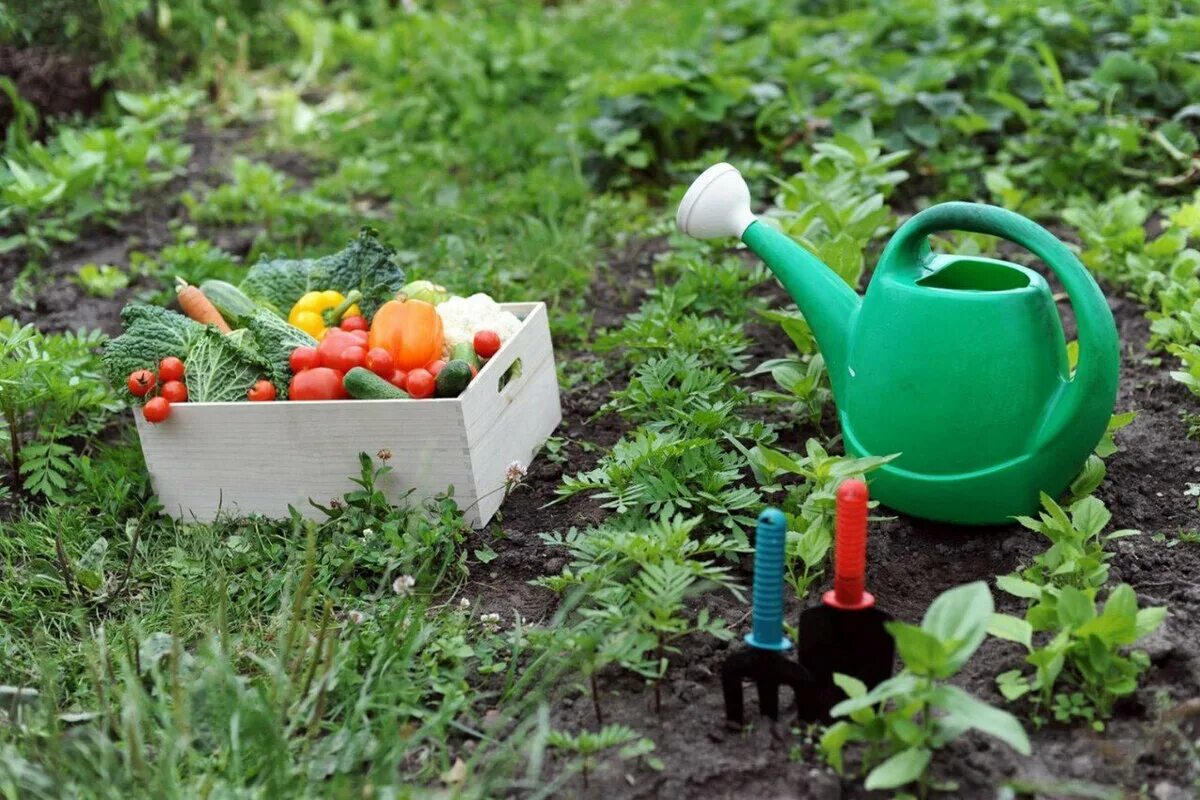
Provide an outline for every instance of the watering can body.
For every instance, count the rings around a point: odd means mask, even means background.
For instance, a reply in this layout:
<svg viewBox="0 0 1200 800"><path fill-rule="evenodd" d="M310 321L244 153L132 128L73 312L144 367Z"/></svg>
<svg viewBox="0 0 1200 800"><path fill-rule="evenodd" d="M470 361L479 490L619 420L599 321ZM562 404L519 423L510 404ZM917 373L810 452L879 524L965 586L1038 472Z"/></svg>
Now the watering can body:
<svg viewBox="0 0 1200 800"><path fill-rule="evenodd" d="M870 477L872 495L896 510L928 519L967 524L999 523L1037 509L1042 491L1056 497L1068 486L1106 431L1116 396L1119 361L1117 330L1101 290L1068 248L1042 227L1005 209L970 203L945 203L912 216L888 242L862 299L844 281L791 239L753 216L741 202L744 181L732 182L729 165L721 165L714 182L696 181L680 208L680 227L702 235L734 231L771 267L810 323L827 364L847 453L856 456L899 454ZM948 229L997 235L1031 250L1051 268L1067 290L1079 330L1079 360L1073 375L1068 368L1064 335L1050 287L1038 272L997 259L933 254L927 236Z"/></svg>

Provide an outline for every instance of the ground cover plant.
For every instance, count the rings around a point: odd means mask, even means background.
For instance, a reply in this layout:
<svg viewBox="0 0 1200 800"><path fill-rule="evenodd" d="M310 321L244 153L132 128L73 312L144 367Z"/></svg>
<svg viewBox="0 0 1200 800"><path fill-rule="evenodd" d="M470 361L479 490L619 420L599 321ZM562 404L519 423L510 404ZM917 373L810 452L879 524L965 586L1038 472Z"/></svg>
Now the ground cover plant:
<svg viewBox="0 0 1200 800"><path fill-rule="evenodd" d="M1028 1L608 3L203 0L185 4L126 1L0 5L3 145L0 182L0 797L381 796L521 797L866 796L1181 798L1200 792L1200 503L1200 60L1200 12L1180 0L1080 3ZM948 198L993 202L1036 219L1070 244L1105 289L1121 333L1122 380L1110 434L1067 493L1008 525L962 530L873 508L868 585L895 618L896 678L872 690L841 677L846 697L829 726L760 719L741 732L722 728L719 663L748 629L753 519L768 504L788 515L786 627L829 586L835 487L884 461L845 457L822 358L805 321L765 269L731 242L701 243L674 232L673 213L685 184L715 160L735 162L765 204L756 209L862 289L885 238L914 211ZM416 280L549 304L565 417L535 462L510 467L502 513L487 530L471 531L453 494L396 505L380 490L398 459L378 446L360 454L353 492L316 499L318 521L228 516L193 525L162 517L131 420L127 377L170 356L190 363L194 399L238 400L264 379L283 400L296 338L283 318L314 277L335 273L369 314L398 287ZM194 288L218 280L282 309L282 316L230 312L233 343L177 314L177 279ZM990 237L943 232L935 248L1039 263ZM1068 340L1075 334L1069 303L1059 303Z"/></svg>

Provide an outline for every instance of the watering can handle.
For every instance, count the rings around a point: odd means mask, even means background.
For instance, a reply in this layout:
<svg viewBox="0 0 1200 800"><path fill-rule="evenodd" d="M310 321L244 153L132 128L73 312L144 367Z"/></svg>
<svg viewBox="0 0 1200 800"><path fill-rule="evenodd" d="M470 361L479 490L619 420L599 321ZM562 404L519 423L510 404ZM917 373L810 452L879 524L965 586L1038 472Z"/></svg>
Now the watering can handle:
<svg viewBox="0 0 1200 800"><path fill-rule="evenodd" d="M1070 249L1045 228L1018 214L996 206L963 202L950 202L933 206L911 217L897 232L885 248L876 271L882 273L923 269L930 252L927 237L935 232L955 230L994 235L1026 248L1048 265L1066 290L1077 322L1079 354L1077 367L1073 378L1064 378L1063 389L1036 436L1038 446L1049 444L1072 423L1089 398L1112 397L1115 401L1119 355L1119 342L1113 317L1100 287Z"/></svg>

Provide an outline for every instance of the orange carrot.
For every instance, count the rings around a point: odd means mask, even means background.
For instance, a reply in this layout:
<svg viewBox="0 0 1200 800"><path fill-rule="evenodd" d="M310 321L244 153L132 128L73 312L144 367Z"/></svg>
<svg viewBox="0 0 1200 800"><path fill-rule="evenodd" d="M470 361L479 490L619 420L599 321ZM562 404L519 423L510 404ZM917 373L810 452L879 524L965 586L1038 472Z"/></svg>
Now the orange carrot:
<svg viewBox="0 0 1200 800"><path fill-rule="evenodd" d="M197 287L189 285L184 279L177 277L176 282L177 298L181 308L187 316L193 320L202 324L213 324L224 334L230 333L231 329L214 305Z"/></svg>

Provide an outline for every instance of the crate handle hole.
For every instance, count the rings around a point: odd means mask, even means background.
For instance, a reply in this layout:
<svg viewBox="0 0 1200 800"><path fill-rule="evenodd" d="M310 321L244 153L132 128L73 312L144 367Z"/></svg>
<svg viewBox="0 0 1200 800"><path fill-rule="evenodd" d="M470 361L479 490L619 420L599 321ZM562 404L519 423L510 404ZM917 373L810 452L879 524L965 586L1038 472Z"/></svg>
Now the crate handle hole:
<svg viewBox="0 0 1200 800"><path fill-rule="evenodd" d="M521 376L522 360L518 357L512 363L504 373L500 377L498 381L498 392L502 392L511 381Z"/></svg>

